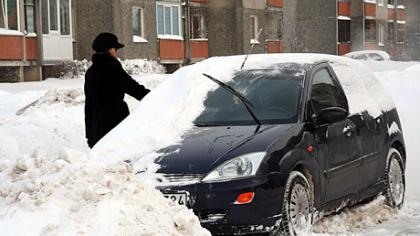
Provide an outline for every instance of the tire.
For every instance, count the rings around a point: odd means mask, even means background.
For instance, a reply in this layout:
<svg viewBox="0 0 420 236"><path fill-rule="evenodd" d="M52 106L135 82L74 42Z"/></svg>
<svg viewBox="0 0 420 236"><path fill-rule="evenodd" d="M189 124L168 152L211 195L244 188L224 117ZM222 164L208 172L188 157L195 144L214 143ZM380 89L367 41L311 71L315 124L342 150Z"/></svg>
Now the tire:
<svg viewBox="0 0 420 236"><path fill-rule="evenodd" d="M384 180L385 182L385 190L384 194L385 198L385 203L392 208L400 209L403 206L406 186L405 185L405 175L401 153L395 148L391 148L388 153L387 159L387 163Z"/></svg>
<svg viewBox="0 0 420 236"><path fill-rule="evenodd" d="M286 186L285 191L282 210L282 218L277 234L280 235L292 235L290 236L298 235L307 234L311 231L312 227L313 203L313 194L309 183L305 176L301 173L297 171L292 171L288 178Z"/></svg>

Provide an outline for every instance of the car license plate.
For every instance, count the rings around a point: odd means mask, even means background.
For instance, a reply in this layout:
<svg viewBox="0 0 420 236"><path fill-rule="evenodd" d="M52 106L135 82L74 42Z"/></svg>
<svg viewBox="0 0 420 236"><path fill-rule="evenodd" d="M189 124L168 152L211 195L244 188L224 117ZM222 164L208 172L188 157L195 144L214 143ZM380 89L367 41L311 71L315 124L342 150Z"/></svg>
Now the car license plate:
<svg viewBox="0 0 420 236"><path fill-rule="evenodd" d="M185 193L177 193L175 194L164 194L164 197L170 200L179 204L180 205L187 205L187 194Z"/></svg>

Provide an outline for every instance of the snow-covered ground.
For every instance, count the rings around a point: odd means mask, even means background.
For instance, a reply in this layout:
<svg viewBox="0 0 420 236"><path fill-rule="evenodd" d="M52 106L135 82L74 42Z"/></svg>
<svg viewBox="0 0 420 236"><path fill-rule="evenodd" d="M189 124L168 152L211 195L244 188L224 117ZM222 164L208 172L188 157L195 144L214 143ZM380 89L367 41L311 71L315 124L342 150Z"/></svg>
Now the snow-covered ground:
<svg viewBox="0 0 420 236"><path fill-rule="evenodd" d="M0 84L0 235L171 235L209 235L199 225L198 219L187 208L170 204L150 184L132 176L131 167L123 163L116 163L111 167L99 164L86 155L88 149L84 137L83 106L84 99L81 79L69 80L50 79L46 81L20 84ZM384 207L382 197L366 205L346 209L335 215L326 217L315 225L315 234L338 235L416 235L420 233L420 189L416 181L420 178L420 158L417 158L416 145L420 144L420 124L417 120L420 115L420 64L408 63L386 62L369 64L382 83L392 96L399 111L407 146L408 159L407 168L407 194L405 207L399 212ZM156 74L134 77L147 87L154 89L165 79L165 75ZM193 99L205 90L197 89L196 94L179 91L176 99ZM126 98L133 111L139 104L132 99ZM181 130L187 126L180 117L180 122L175 128ZM163 97L168 88L163 87L158 89ZM160 137L152 137L147 142L155 142ZM110 146L106 139L103 146ZM171 104L159 104L168 108ZM198 88L201 84L190 84ZM165 115L172 115L169 109ZM182 78L178 78L178 82L183 83ZM171 142L172 139L158 141ZM104 151L99 149L97 155ZM147 107L147 99L143 105ZM159 127L163 130L169 127Z"/></svg>

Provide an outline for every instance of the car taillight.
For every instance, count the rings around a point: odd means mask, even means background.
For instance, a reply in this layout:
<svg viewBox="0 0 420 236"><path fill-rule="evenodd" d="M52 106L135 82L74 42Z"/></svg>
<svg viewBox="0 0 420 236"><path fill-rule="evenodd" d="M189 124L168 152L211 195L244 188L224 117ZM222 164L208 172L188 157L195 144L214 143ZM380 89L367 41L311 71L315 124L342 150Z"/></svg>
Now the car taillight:
<svg viewBox="0 0 420 236"><path fill-rule="evenodd" d="M238 196L234 204L247 204L252 202L254 198L255 194L254 192L245 192L247 193L243 193Z"/></svg>

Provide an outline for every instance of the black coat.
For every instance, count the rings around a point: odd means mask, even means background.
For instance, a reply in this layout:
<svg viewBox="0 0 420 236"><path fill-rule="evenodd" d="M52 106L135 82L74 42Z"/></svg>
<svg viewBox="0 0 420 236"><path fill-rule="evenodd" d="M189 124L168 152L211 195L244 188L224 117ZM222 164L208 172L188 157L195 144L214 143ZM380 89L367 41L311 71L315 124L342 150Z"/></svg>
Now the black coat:
<svg viewBox="0 0 420 236"><path fill-rule="evenodd" d="M85 108L85 115L86 137L91 148L105 135L129 115L129 110L127 105L124 101L124 97L126 93L140 100L151 91L139 84L126 73L122 67L121 63L115 58L107 54L98 53L93 55L92 61L93 63L86 73L85 78L85 83L84 88L86 97Z"/></svg>

